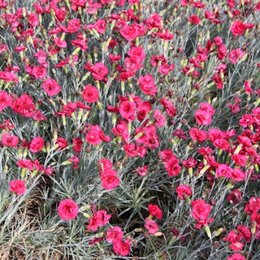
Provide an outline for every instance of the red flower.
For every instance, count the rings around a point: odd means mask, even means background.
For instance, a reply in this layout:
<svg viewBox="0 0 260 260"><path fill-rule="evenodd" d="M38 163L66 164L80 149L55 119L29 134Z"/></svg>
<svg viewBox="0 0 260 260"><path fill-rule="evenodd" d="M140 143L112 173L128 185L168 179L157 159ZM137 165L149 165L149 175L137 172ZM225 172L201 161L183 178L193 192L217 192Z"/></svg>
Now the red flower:
<svg viewBox="0 0 260 260"><path fill-rule="evenodd" d="M83 145L83 140L82 142L81 138L73 138L73 150L78 153L80 153L82 145Z"/></svg>
<svg viewBox="0 0 260 260"><path fill-rule="evenodd" d="M211 210L211 206L205 202L205 201L201 199L197 199L197 200L192 201L191 205L192 209L192 217L197 221L198 221L197 227L200 228L201 225L204 225L208 223L208 221L211 221L211 219L208 219Z"/></svg>
<svg viewBox="0 0 260 260"><path fill-rule="evenodd" d="M47 95L51 97L57 95L61 90L61 86L53 79L49 78L43 81L42 86L43 90L47 93Z"/></svg>
<svg viewBox="0 0 260 260"><path fill-rule="evenodd" d="M67 31L69 33L75 33L80 30L80 26L81 24L79 19L75 18L73 19L68 22Z"/></svg>
<svg viewBox="0 0 260 260"><path fill-rule="evenodd" d="M9 183L9 190L12 192L16 193L18 195L23 195L26 191L25 181L21 180L11 180Z"/></svg>
<svg viewBox="0 0 260 260"><path fill-rule="evenodd" d="M99 97L99 93L97 88L89 84L87 85L86 85L82 93L82 98L89 103L93 103L98 101Z"/></svg>
<svg viewBox="0 0 260 260"><path fill-rule="evenodd" d="M176 189L176 191L177 195L180 200L185 200L186 197L190 197L192 194L192 188L191 190L190 186L186 185L179 185Z"/></svg>
<svg viewBox="0 0 260 260"><path fill-rule="evenodd" d="M11 147L16 147L19 141L19 138L16 136L8 134L10 133L5 133L3 134L2 135L2 143L4 146Z"/></svg>
<svg viewBox="0 0 260 260"><path fill-rule="evenodd" d="M163 214L162 215L162 211L157 205L153 204L149 204L148 207L148 208L150 215L151 215L157 218L157 219L161 219Z"/></svg>
<svg viewBox="0 0 260 260"><path fill-rule="evenodd" d="M31 171L34 170L34 165L32 161L28 159L19 159L16 164L17 166L23 168L27 169Z"/></svg>
<svg viewBox="0 0 260 260"><path fill-rule="evenodd" d="M44 145L44 139L41 137L34 137L31 141L29 146L29 150L33 153L35 153L39 152L43 149Z"/></svg>
<svg viewBox="0 0 260 260"><path fill-rule="evenodd" d="M11 107L15 113L21 114L23 116L28 117L32 117L35 113L35 105L34 105L32 97L26 94L24 94L19 97L20 98L15 99L11 106Z"/></svg>
<svg viewBox="0 0 260 260"><path fill-rule="evenodd" d="M76 218L78 214L78 209L79 211L78 205L71 199L65 199L61 201L60 202L58 208L58 213L59 217L63 220L71 220Z"/></svg>
<svg viewBox="0 0 260 260"><path fill-rule="evenodd" d="M94 77L95 80L105 80L106 77L108 73L108 68L101 62L97 62L96 64L92 65L88 63L85 66L85 68L91 72L93 77Z"/></svg>
<svg viewBox="0 0 260 260"><path fill-rule="evenodd" d="M169 161L173 158L175 158L175 156L171 150L163 150L159 152L159 156L164 163L170 162Z"/></svg>
<svg viewBox="0 0 260 260"><path fill-rule="evenodd" d="M170 177L179 175L179 174L181 170L181 168L179 164L179 161L174 155L168 162L164 163L165 168L167 172Z"/></svg>
<svg viewBox="0 0 260 260"><path fill-rule="evenodd" d="M237 204L241 201L242 197L242 192L240 190L236 189L232 191L227 195L227 201L235 205L236 204Z"/></svg>
<svg viewBox="0 0 260 260"><path fill-rule="evenodd" d="M230 243L229 247L234 251L241 251L243 249L244 245L241 241L242 241L243 237L243 235L235 230L231 230L228 234L228 235L223 238L223 240L228 242Z"/></svg>
<svg viewBox="0 0 260 260"><path fill-rule="evenodd" d="M191 15L188 20L189 20L189 22L196 25L200 24L201 20L200 19L197 15Z"/></svg>
<svg viewBox="0 0 260 260"><path fill-rule="evenodd" d="M248 23L243 23L242 21L238 20L237 20L233 22L230 29L232 34L234 35L232 36L240 36L244 34L247 29L250 29L254 27L254 24Z"/></svg>
<svg viewBox="0 0 260 260"><path fill-rule="evenodd" d="M58 145L58 148L61 149L65 149L68 145L68 143L66 139L61 137L58 137L56 141L56 145Z"/></svg>
<svg viewBox="0 0 260 260"><path fill-rule="evenodd" d="M236 164L240 166L245 167L247 162L247 157L246 155L238 154L234 154L233 156L232 154L232 159Z"/></svg>
<svg viewBox="0 0 260 260"><path fill-rule="evenodd" d="M250 230L247 226L242 225L238 225L236 229L238 233L242 235L245 240L245 241L249 243L251 241L252 235L251 231Z"/></svg>

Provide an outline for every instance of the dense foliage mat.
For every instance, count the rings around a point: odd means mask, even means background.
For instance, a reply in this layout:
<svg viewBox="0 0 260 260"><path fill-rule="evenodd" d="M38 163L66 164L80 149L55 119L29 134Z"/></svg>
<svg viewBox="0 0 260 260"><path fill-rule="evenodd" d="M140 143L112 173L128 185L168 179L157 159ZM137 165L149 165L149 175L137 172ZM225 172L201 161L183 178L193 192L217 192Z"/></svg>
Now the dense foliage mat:
<svg viewBox="0 0 260 260"><path fill-rule="evenodd" d="M233 260L260 259L260 175L259 171L260 109L259 89L260 77L260 43L259 30L260 2L255 0L40 0L14 1L0 0L0 259L224 259Z"/></svg>

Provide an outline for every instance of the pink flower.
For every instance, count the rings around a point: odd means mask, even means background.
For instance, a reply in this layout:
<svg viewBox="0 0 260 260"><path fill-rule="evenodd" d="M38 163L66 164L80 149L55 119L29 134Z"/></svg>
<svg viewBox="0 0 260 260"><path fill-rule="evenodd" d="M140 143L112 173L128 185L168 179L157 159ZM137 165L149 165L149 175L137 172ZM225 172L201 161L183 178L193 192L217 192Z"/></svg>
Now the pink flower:
<svg viewBox="0 0 260 260"><path fill-rule="evenodd" d="M199 125L204 125L206 126L211 124L212 120L212 118L210 114L206 113L205 112L201 110L197 110L195 113L195 117L196 121Z"/></svg>
<svg viewBox="0 0 260 260"><path fill-rule="evenodd" d="M99 97L99 92L97 88L89 84L88 85L87 84L82 92L82 98L89 103L93 103L98 101Z"/></svg>
<svg viewBox="0 0 260 260"><path fill-rule="evenodd" d="M245 172L244 172L240 169L239 168L235 168L231 173L231 179L238 182L243 181L245 180L247 176Z"/></svg>
<svg viewBox="0 0 260 260"><path fill-rule="evenodd" d="M107 159L102 159L100 160L99 161L99 169L102 186L103 188L107 190L111 190L119 186L120 182L119 178L117 177L117 173L114 169L113 171L113 165L111 161Z"/></svg>
<svg viewBox="0 0 260 260"><path fill-rule="evenodd" d="M227 260L246 260L246 258L242 255L239 253L234 253L234 254L228 257Z"/></svg>
<svg viewBox="0 0 260 260"><path fill-rule="evenodd" d="M30 13L28 17L28 21L31 27L37 27L39 24L38 14L34 13Z"/></svg>
<svg viewBox="0 0 260 260"><path fill-rule="evenodd" d="M11 147L16 147L19 141L19 138L16 136L12 135L8 133L4 133L3 135L2 133L2 143L4 146Z"/></svg>
<svg viewBox="0 0 260 260"><path fill-rule="evenodd" d="M108 142L112 139L110 137L105 135L101 128L97 125L92 125L94 126L91 126L85 138L87 142L93 145L97 145L101 144L102 141L107 142Z"/></svg>
<svg viewBox="0 0 260 260"><path fill-rule="evenodd" d="M95 212L93 216L90 219L87 229L89 231L93 231L93 232L97 231L99 227L102 227L106 225L109 221L111 217L111 215L107 214L108 213L104 210L100 210L96 212Z"/></svg>
<svg viewBox="0 0 260 260"><path fill-rule="evenodd" d="M107 190L112 190L119 186L120 185L120 181L117 176L112 172L114 171L109 171L107 172L101 176L101 179L102 187Z"/></svg>
<svg viewBox="0 0 260 260"><path fill-rule="evenodd" d="M136 172L141 176L146 176L148 172L148 167L146 164L145 166L136 168Z"/></svg>
<svg viewBox="0 0 260 260"><path fill-rule="evenodd" d="M139 35L139 29L137 24L130 24L132 25L127 25L123 26L121 30L120 29L120 34L128 41L132 41L136 39Z"/></svg>
<svg viewBox="0 0 260 260"><path fill-rule="evenodd" d="M11 106L12 102L12 97L5 91L0 91L0 112L6 108L10 106Z"/></svg>
<svg viewBox="0 0 260 260"><path fill-rule="evenodd" d="M112 127L112 131L114 135L122 137L125 142L128 142L129 137L128 126L127 122L122 120L120 120L116 125L113 129Z"/></svg>
<svg viewBox="0 0 260 260"><path fill-rule="evenodd" d="M79 211L78 205L71 199L65 199L61 201L60 202L58 208L58 213L59 217L63 220L71 220L76 218L78 214L78 209Z"/></svg>
<svg viewBox="0 0 260 260"><path fill-rule="evenodd" d="M162 18L159 14L155 13L154 13L150 15L151 16L147 18L145 22L146 26L147 24L148 29L159 28L163 27L162 26Z"/></svg>
<svg viewBox="0 0 260 260"><path fill-rule="evenodd" d="M148 102L141 102L138 104L137 111L137 118L139 121L143 121L151 110L151 106L150 102L146 101Z"/></svg>
<svg viewBox="0 0 260 260"><path fill-rule="evenodd" d="M93 77L94 77L95 80L105 80L106 77L108 73L108 69L102 62L98 62L93 65L92 65L88 63L85 66L85 68L91 72Z"/></svg>
<svg viewBox="0 0 260 260"><path fill-rule="evenodd" d="M155 109L153 114L154 120L155 118L155 123L157 127L162 127L166 125L166 117L162 114L160 110Z"/></svg>
<svg viewBox="0 0 260 260"><path fill-rule="evenodd" d="M177 195L180 200L185 200L186 197L190 197L192 194L192 188L191 190L190 186L186 185L179 185L176 189L176 191Z"/></svg>
<svg viewBox="0 0 260 260"><path fill-rule="evenodd" d="M199 105L200 110L204 111L211 115L214 115L215 111L212 105L206 102L204 102L200 103L200 107Z"/></svg>
<svg viewBox="0 0 260 260"><path fill-rule="evenodd" d="M122 240L123 236L123 232L121 228L119 226L115 226L113 227L112 227L107 230L106 237L107 242L112 243L113 243L119 240Z"/></svg>
<svg viewBox="0 0 260 260"><path fill-rule="evenodd" d="M115 240L113 243L113 251L117 254L122 256L126 256L129 255L130 251L130 248L131 244L129 239L124 239L126 240Z"/></svg>
<svg viewBox="0 0 260 260"><path fill-rule="evenodd" d="M23 195L26 191L25 181L21 180L11 180L9 183L9 190L12 192L17 194L18 195Z"/></svg>
<svg viewBox="0 0 260 260"><path fill-rule="evenodd" d="M23 116L28 117L32 117L34 114L36 109L34 104L33 101L32 97L26 94L22 94L20 97L15 99L11 106L11 107L15 113L21 114Z"/></svg>
<svg viewBox="0 0 260 260"><path fill-rule="evenodd" d="M230 178L232 171L233 171L228 165L224 164L219 164L216 171L216 177L219 177L217 178L221 177Z"/></svg>
<svg viewBox="0 0 260 260"><path fill-rule="evenodd" d="M229 59L231 63L235 64L239 62L238 61L247 53L243 52L240 48L235 49L231 50L228 56Z"/></svg>
<svg viewBox="0 0 260 260"><path fill-rule="evenodd" d="M136 107L135 103L127 100L126 101L122 101L119 106L119 112L122 117L131 121L134 120L135 117Z"/></svg>
<svg viewBox="0 0 260 260"><path fill-rule="evenodd" d="M245 167L247 162L247 157L246 155L238 154L234 154L233 156L232 154L232 159L236 164L240 166Z"/></svg>
<svg viewBox="0 0 260 260"><path fill-rule="evenodd" d="M99 145L102 141L102 139L100 137L100 127L98 126L92 126L90 130L88 132L86 136L86 141L91 144L94 145Z"/></svg>
<svg viewBox="0 0 260 260"><path fill-rule="evenodd" d="M111 170L113 168L113 164L112 163L109 159L103 158L104 159L100 159L98 163L99 163L98 167L99 167L100 174L106 174L104 173L108 170Z"/></svg>
<svg viewBox="0 0 260 260"><path fill-rule="evenodd" d="M215 109L214 111L213 107L208 103L205 102L200 104L200 108L199 109L195 111L195 116L196 122L200 125L204 125L206 126L211 124L213 115L214 115Z"/></svg>
<svg viewBox="0 0 260 260"><path fill-rule="evenodd" d="M47 93L47 95L51 97L57 95L61 90L61 86L53 79L49 78L43 81L42 86L43 90Z"/></svg>
<svg viewBox="0 0 260 260"><path fill-rule="evenodd" d="M212 219L208 219L210 212L212 207L203 200L202 199L199 199L192 201L191 205L192 209L191 214L192 212L192 217L198 222L196 226L198 228L199 228L204 225L205 225L209 222L211 222L214 220Z"/></svg>
<svg viewBox="0 0 260 260"><path fill-rule="evenodd" d="M29 146L29 150L33 153L35 153L39 152L43 149L44 145L44 139L41 137L34 137L31 141Z"/></svg>
<svg viewBox="0 0 260 260"><path fill-rule="evenodd" d="M192 128L189 130L189 134L192 140L195 141L203 142L203 141L207 140L207 132L203 130L201 130L197 128Z"/></svg>
<svg viewBox="0 0 260 260"><path fill-rule="evenodd" d="M154 82L152 75L148 74L147 75L141 76L138 81L140 88L143 93L151 96L155 96L157 92L157 88Z"/></svg>
<svg viewBox="0 0 260 260"><path fill-rule="evenodd" d="M159 228L156 222L155 221L148 218L145 219L145 224L144 226L148 231L149 234L154 234L158 232Z"/></svg>
<svg viewBox="0 0 260 260"><path fill-rule="evenodd" d="M54 37L54 41L56 45L60 48L66 48L67 46L67 42L66 41L61 39L61 38L56 37L55 39Z"/></svg>

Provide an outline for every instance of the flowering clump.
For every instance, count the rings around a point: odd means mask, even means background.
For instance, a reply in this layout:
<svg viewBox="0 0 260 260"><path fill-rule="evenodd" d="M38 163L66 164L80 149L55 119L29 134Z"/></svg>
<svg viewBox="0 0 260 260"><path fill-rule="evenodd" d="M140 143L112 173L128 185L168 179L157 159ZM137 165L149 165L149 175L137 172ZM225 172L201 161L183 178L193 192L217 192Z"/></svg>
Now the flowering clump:
<svg viewBox="0 0 260 260"><path fill-rule="evenodd" d="M259 190L260 170L259 43L259 0L156 0L38 0L16 1L0 0L0 235L0 258L11 259L59 259L211 259L239 260L260 259L260 195Z"/></svg>

